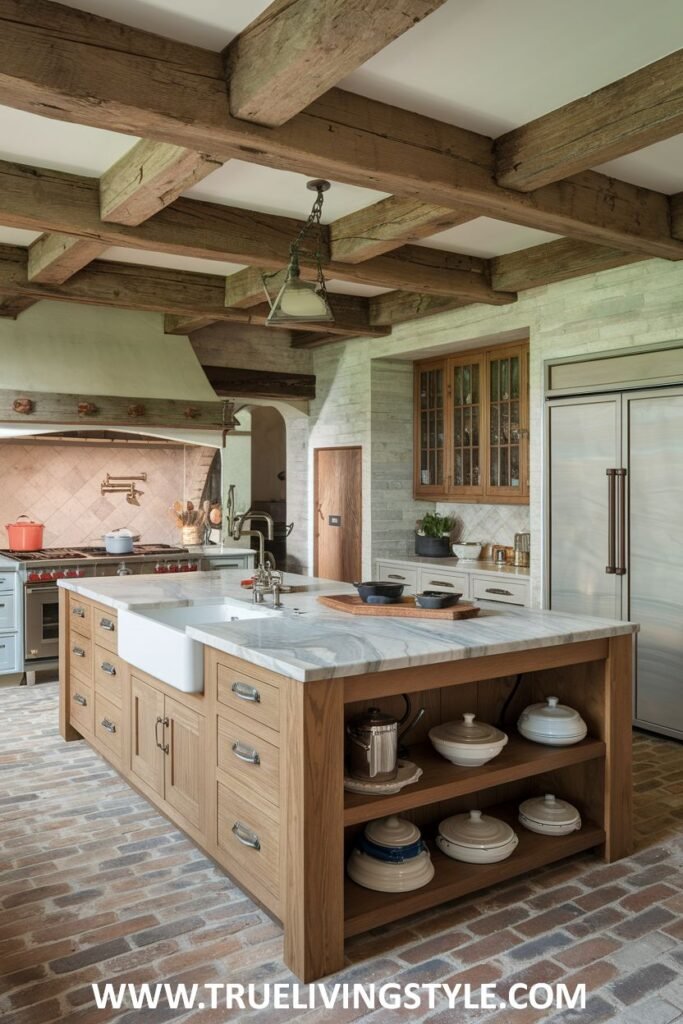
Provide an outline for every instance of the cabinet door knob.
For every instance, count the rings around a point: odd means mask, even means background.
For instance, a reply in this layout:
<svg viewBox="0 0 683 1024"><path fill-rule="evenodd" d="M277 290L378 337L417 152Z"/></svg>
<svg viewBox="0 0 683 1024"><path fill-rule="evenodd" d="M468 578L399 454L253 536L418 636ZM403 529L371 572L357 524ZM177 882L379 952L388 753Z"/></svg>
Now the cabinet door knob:
<svg viewBox="0 0 683 1024"><path fill-rule="evenodd" d="M240 741L237 741L232 744L232 751L235 756L242 761L255 765L260 765L260 754L253 748L241 743Z"/></svg>
<svg viewBox="0 0 683 1024"><path fill-rule="evenodd" d="M238 840L242 844L258 851L261 847L260 841L258 835L239 821L235 821L232 827L232 832Z"/></svg>
<svg viewBox="0 0 683 1024"><path fill-rule="evenodd" d="M116 733L116 725L112 721L107 718L103 718L101 722L101 726L107 731L112 734Z"/></svg>
<svg viewBox="0 0 683 1024"><path fill-rule="evenodd" d="M72 610L72 615L83 618L85 617L85 611L83 607L79 606L75 606Z"/></svg>
<svg viewBox="0 0 683 1024"><path fill-rule="evenodd" d="M401 580L405 580L405 577L401 575L397 574L388 574L388 579Z"/></svg>
<svg viewBox="0 0 683 1024"><path fill-rule="evenodd" d="M166 754L168 754L170 749L168 744L164 744L159 741L158 725L161 725L163 729L169 725L169 720L167 717L163 718L158 716L155 722L155 740L156 746Z"/></svg>
<svg viewBox="0 0 683 1024"><path fill-rule="evenodd" d="M79 693L74 693L73 697L73 701L83 707L87 706L87 700L84 696Z"/></svg>
<svg viewBox="0 0 683 1024"><path fill-rule="evenodd" d="M112 664L107 661L101 662L101 670L105 673L113 677L117 675L116 668Z"/></svg>
<svg viewBox="0 0 683 1024"><path fill-rule="evenodd" d="M78 646L72 646L72 652L75 656L80 657L85 657L86 653L84 649Z"/></svg>
<svg viewBox="0 0 683 1024"><path fill-rule="evenodd" d="M260 693L254 686L241 682L237 681L232 684L231 690L239 699L251 702L260 703Z"/></svg>
<svg viewBox="0 0 683 1024"><path fill-rule="evenodd" d="M104 630L113 632L115 630L115 626L112 620L106 618L102 618L99 623L100 627Z"/></svg>
<svg viewBox="0 0 683 1024"><path fill-rule="evenodd" d="M431 586L438 586L450 588L453 588L454 584L450 582L437 580L431 580L430 583Z"/></svg>
<svg viewBox="0 0 683 1024"><path fill-rule="evenodd" d="M486 588L486 593L489 593L506 596L514 596L511 591L501 588L490 587L492 588Z"/></svg>

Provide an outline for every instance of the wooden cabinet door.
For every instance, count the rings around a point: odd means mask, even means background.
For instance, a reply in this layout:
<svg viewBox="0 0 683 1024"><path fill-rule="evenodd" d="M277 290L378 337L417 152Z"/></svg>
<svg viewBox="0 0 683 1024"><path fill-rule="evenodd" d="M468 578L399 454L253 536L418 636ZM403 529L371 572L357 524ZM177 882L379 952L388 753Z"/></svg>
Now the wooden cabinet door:
<svg viewBox="0 0 683 1024"><path fill-rule="evenodd" d="M486 497L513 502L528 502L528 347L523 345L491 350L488 354L488 422L487 426L488 456L488 465Z"/></svg>
<svg viewBox="0 0 683 1024"><path fill-rule="evenodd" d="M161 796L163 796L164 778L164 752L161 744L167 743L168 739L164 737L164 695L132 674L131 679L131 772Z"/></svg>
<svg viewBox="0 0 683 1024"><path fill-rule="evenodd" d="M449 496L455 498L477 498L483 494L485 485L484 466L485 425L483 421L485 374L485 359L481 354L469 353L448 361L447 415L448 419L447 448L450 452L446 491Z"/></svg>
<svg viewBox="0 0 683 1024"><path fill-rule="evenodd" d="M203 717L171 698L165 697L165 714L168 723L165 730L165 743L168 748L165 760L165 799L183 818L197 829L202 830L204 815L204 785L205 722Z"/></svg>
<svg viewBox="0 0 683 1024"><path fill-rule="evenodd" d="M444 495L446 487L447 468L446 407L446 364L444 360L418 364L415 375L414 420L414 496L427 498Z"/></svg>

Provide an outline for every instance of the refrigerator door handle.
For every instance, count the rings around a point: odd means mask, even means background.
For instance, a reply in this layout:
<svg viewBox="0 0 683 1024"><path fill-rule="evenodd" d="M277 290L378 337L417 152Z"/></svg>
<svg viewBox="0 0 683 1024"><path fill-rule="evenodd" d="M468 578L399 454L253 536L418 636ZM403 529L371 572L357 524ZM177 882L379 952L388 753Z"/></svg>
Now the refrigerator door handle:
<svg viewBox="0 0 683 1024"><path fill-rule="evenodd" d="M616 475L618 471L614 468L608 468L606 471L608 487L608 512L607 516L608 524L608 555L607 564L605 570L606 574L613 574L617 573L616 562Z"/></svg>
<svg viewBox="0 0 683 1024"><path fill-rule="evenodd" d="M615 474L618 484L617 496L618 512L618 547L619 553L617 566L615 570L616 574L622 576L626 574L626 473L626 469L616 469Z"/></svg>

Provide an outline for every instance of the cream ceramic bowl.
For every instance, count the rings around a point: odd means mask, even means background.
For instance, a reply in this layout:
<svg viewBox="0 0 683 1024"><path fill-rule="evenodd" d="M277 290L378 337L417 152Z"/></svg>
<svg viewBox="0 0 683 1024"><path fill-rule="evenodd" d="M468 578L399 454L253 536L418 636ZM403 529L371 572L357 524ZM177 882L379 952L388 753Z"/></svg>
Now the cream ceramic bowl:
<svg viewBox="0 0 683 1024"><path fill-rule="evenodd" d="M482 544L477 542L469 542L465 543L456 543L451 545L452 552L458 559L465 560L478 560L481 554Z"/></svg>
<svg viewBox="0 0 683 1024"><path fill-rule="evenodd" d="M352 881L365 888L381 892L396 893L412 891L428 884L434 876L435 871L427 848L416 857L401 863L395 863L379 860L354 848L347 863L347 872Z"/></svg>
<svg viewBox="0 0 683 1024"><path fill-rule="evenodd" d="M519 821L528 830L539 834L552 835L566 835L580 829L582 824L579 812L573 805L551 794L547 794L543 797L534 797L523 802L519 808Z"/></svg>
<svg viewBox="0 0 683 1024"><path fill-rule="evenodd" d="M452 859L468 863L479 864L497 863L506 859L513 853L519 843L519 839L511 827L501 820L485 815L479 810L472 810L467 814L457 815L446 819L440 823L436 844L443 853Z"/></svg>
<svg viewBox="0 0 683 1024"><path fill-rule="evenodd" d="M444 723L431 729L428 735L432 744L439 754L455 765L466 767L480 767L499 755L508 741L508 736L503 732L488 724L476 721L474 713L465 713L462 720Z"/></svg>
<svg viewBox="0 0 683 1024"><path fill-rule="evenodd" d="M587 725L578 712L570 707L560 704L557 697L551 696L543 703L534 704L526 708L521 714L517 724L518 730L522 736L531 741L547 745L560 746L569 745L579 742L587 736Z"/></svg>

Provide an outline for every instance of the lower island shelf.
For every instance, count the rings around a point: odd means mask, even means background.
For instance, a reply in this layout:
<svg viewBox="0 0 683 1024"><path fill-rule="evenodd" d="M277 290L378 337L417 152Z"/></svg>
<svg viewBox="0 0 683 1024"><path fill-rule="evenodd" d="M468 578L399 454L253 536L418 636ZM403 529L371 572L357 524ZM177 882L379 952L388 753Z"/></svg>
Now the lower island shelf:
<svg viewBox="0 0 683 1024"><path fill-rule="evenodd" d="M550 836L533 833L523 828L517 820L517 806L508 804L486 808L486 812L505 821L514 828L519 838L519 845L508 859L495 864L473 864L456 861L446 856L430 840L428 844L435 870L434 878L422 888L405 893L388 893L367 889L346 878L344 901L344 935L349 937L467 895L543 866L601 845L605 839L605 831L590 821L584 821L581 829L565 836Z"/></svg>

